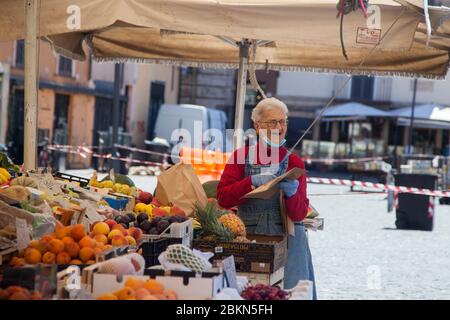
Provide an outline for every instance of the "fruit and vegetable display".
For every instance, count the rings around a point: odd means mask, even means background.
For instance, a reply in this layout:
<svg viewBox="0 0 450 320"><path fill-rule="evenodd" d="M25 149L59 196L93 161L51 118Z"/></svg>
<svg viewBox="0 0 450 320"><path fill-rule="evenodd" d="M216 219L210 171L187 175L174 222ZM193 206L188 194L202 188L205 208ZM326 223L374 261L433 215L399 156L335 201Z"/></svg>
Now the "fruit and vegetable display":
<svg viewBox="0 0 450 320"><path fill-rule="evenodd" d="M112 170L109 174L100 181L98 181L97 173L95 171L89 181L89 186L100 188L106 188L111 189L112 192L126 195L131 196L131 195L136 196L137 194L137 189L131 179L125 175L120 174L116 173Z"/></svg>
<svg viewBox="0 0 450 320"><path fill-rule="evenodd" d="M246 237L246 229L244 224L237 214L219 207L216 200L210 198L206 206L202 207L199 203L195 206L194 215L195 220L194 225L198 238L204 240L216 240L227 241L246 242L250 241Z"/></svg>
<svg viewBox="0 0 450 320"><path fill-rule="evenodd" d="M42 295L42 294L36 291L35 292L31 292L27 289L19 286L9 286L8 288L2 289L0 287L0 300L43 300Z"/></svg>
<svg viewBox="0 0 450 320"><path fill-rule="evenodd" d="M8 155L2 152L0 152L0 185L5 184L6 184L11 180L12 176L19 172L20 170L19 166L15 165L12 160L8 157Z"/></svg>
<svg viewBox="0 0 450 320"><path fill-rule="evenodd" d="M242 292L240 296L246 300L287 300L289 297L289 293L281 289L277 286L271 286L262 284L258 284L253 286L247 286Z"/></svg>
<svg viewBox="0 0 450 320"><path fill-rule="evenodd" d="M161 283L154 279L144 280L139 279L130 277L125 282L124 287L114 292L110 293L103 294L97 297L97 300L177 300L177 295L174 291L166 289Z"/></svg>
<svg viewBox="0 0 450 320"><path fill-rule="evenodd" d="M208 261L202 257L196 254L189 248L184 245L180 244L173 244L175 245L170 245L164 253L164 258L167 262L178 265L182 265L192 271L201 272L205 271L211 267Z"/></svg>
<svg viewBox="0 0 450 320"><path fill-rule="evenodd" d="M88 235L84 225L80 224L69 226L64 226L58 223L53 234L44 235L41 239L31 241L26 249L20 252L19 256L13 258L11 261L11 266L22 266L26 264L37 264L41 263L46 264L71 265L92 264L96 263L96 255L117 246L136 245L142 235L142 231L137 228L126 229L113 221L111 222L97 222L92 226L92 230Z"/></svg>
<svg viewBox="0 0 450 320"><path fill-rule="evenodd" d="M125 225L133 223L143 230L144 234L155 235L160 235L173 223L181 223L186 221L189 219L186 215L184 211L176 206L161 206L155 198L148 204L143 202L137 203L134 209L135 217L131 214L127 214L126 216L120 216L116 218L116 221Z"/></svg>
<svg viewBox="0 0 450 320"><path fill-rule="evenodd" d="M102 178L95 173L88 179L62 174L53 174L44 170L24 171L0 154L0 255L4 267L16 272L24 270L23 266L31 265L45 278L43 269L58 275L56 287L60 285L62 273L71 271L68 266L79 265L83 284L80 290L90 298L96 297L100 300L173 300L186 297L186 291L177 289L167 277L201 277L216 285L226 286L227 281L211 280L211 275L217 273L219 278L224 276L220 263L221 257L212 259L214 253L192 250L192 225L196 239L207 241L238 242L229 245L242 247L244 242L248 242L245 224L235 212L220 207L216 199L217 180L204 184L205 197L186 203L173 196L165 198L158 190L155 195L137 187L128 176L116 173L112 170ZM245 287L241 298L249 300L283 300L288 298L288 293L276 287L257 285ZM42 294L17 286L0 289L0 300L42 300ZM107 288L121 288L116 291L96 296L96 292L104 292L102 286L107 280L93 282L96 274L101 280L110 277L112 282L124 276L125 281ZM153 272L149 267L157 269L156 275L160 281L143 277ZM71 298L85 296L80 293L65 292ZM217 292L211 288L205 288L203 283L201 290ZM11 285L3 279L3 286ZM52 295L60 293L59 287ZM168 290L163 284L176 291ZM0 288L2 279L0 268ZM158 267L163 271L160 276ZM214 297L209 293L208 299ZM191 288L194 293L197 288Z"/></svg>

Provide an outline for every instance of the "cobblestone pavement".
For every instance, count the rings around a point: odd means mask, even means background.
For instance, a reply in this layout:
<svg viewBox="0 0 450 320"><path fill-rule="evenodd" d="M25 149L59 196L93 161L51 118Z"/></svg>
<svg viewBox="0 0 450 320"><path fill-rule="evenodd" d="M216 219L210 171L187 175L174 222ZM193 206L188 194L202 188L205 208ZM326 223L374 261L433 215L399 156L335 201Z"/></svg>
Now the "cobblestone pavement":
<svg viewBox="0 0 450 320"><path fill-rule="evenodd" d="M348 193L349 187L315 185L310 184L307 188L311 202L325 220L325 227L323 231L311 232L309 238L315 267L318 295L318 299L450 299L450 206L436 203L435 226L433 232L413 231L401 231L395 229L395 213L387 213L387 202L384 194L375 193L363 194ZM132 178L138 186L152 192L156 185L156 177L133 176ZM92 171L69 171L73 173L88 177Z"/></svg>

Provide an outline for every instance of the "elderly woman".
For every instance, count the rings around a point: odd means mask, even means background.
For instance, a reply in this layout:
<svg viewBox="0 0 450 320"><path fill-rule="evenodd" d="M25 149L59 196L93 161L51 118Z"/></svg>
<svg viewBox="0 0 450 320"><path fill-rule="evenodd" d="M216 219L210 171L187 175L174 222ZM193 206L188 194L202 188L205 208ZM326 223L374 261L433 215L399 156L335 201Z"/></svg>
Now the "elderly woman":
<svg viewBox="0 0 450 320"><path fill-rule="evenodd" d="M249 192L291 169L297 167L304 169L304 162L295 154L288 154L288 150L284 146L288 122L287 118L288 110L286 104L275 98L268 98L259 102L252 112L252 118L258 138L258 144L244 147L235 151L224 169L217 191L219 205L225 208L238 207L238 213L246 225L248 234L279 235L285 234L280 213L280 193L269 199L244 199L243 196ZM292 288L301 280L309 280L314 281L314 274L310 250L302 221L307 214L309 203L306 192L306 177L302 176L297 180L285 180L279 183L279 188L283 192L286 211L295 225L295 236L289 236L288 243L288 257L284 282L285 288ZM244 161L240 161L240 154L244 154ZM315 287L312 297L316 298ZM269 157L271 162L266 161Z"/></svg>

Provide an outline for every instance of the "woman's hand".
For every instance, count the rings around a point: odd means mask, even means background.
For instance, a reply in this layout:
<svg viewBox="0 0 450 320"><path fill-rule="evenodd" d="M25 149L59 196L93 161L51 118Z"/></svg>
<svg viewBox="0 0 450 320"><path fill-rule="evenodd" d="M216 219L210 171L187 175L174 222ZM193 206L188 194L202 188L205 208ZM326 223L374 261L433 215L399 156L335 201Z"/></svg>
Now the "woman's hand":
<svg viewBox="0 0 450 320"><path fill-rule="evenodd" d="M251 177L252 185L256 187L258 187L276 178L276 176L274 175L269 175L260 174L256 175L252 175Z"/></svg>
<svg viewBox="0 0 450 320"><path fill-rule="evenodd" d="M288 198L292 197L297 191L299 185L299 181L295 179L296 180L290 179L284 179L286 180L282 180L279 184L280 189L284 192L285 196Z"/></svg>

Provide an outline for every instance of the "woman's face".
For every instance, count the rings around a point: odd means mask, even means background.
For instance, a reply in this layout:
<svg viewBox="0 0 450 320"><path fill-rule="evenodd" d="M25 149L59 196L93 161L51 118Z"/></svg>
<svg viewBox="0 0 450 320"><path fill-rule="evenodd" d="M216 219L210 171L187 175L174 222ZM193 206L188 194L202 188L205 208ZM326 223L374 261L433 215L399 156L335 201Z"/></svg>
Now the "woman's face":
<svg viewBox="0 0 450 320"><path fill-rule="evenodd" d="M258 135L262 134L266 136L272 143L278 144L285 138L287 130L287 118L284 112L279 108L270 108L264 110L261 115L261 117L258 122L254 122L254 126L256 131Z"/></svg>

